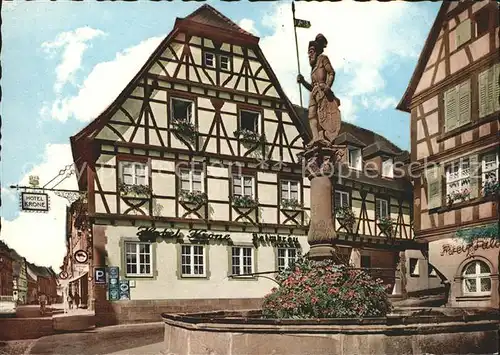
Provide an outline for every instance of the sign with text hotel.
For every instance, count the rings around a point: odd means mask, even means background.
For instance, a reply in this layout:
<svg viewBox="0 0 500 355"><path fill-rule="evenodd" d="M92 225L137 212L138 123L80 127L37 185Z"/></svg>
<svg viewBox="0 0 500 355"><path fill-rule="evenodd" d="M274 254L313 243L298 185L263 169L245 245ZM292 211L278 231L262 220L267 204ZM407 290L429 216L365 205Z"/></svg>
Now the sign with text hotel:
<svg viewBox="0 0 500 355"><path fill-rule="evenodd" d="M22 192L20 196L20 202L21 210L27 212L49 212L49 198L48 194L44 193L34 192Z"/></svg>
<svg viewBox="0 0 500 355"><path fill-rule="evenodd" d="M222 234L214 233L201 229L202 230L190 229L186 236L180 229L174 230L166 228L162 230L159 230L153 227L141 227L138 228L137 236L141 242L158 242L170 240L173 242L181 244L184 242L184 236L188 237L189 242L193 243L208 244L212 241L217 242L224 242L229 245L233 245L233 241L231 238L230 234ZM291 247L300 248L300 244L297 237L276 235L252 233L252 240L251 240L256 248L260 246L287 247Z"/></svg>

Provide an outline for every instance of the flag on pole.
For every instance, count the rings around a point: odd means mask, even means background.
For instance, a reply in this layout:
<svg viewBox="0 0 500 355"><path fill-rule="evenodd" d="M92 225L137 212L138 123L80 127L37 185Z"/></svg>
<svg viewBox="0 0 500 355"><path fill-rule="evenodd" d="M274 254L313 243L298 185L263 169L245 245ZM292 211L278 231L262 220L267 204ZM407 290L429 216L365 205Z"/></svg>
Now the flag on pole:
<svg viewBox="0 0 500 355"><path fill-rule="evenodd" d="M311 23L309 21L305 20L298 19L294 19L294 26L300 28L309 28L311 27Z"/></svg>

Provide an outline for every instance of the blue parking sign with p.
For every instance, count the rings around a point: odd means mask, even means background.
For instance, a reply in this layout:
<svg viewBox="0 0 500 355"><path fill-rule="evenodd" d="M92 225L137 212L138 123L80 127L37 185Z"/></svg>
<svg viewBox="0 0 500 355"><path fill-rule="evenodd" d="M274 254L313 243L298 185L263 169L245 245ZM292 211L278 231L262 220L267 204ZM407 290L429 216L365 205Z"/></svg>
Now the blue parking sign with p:
<svg viewBox="0 0 500 355"><path fill-rule="evenodd" d="M106 284L106 268L104 267L95 267L94 275L95 283L98 284Z"/></svg>

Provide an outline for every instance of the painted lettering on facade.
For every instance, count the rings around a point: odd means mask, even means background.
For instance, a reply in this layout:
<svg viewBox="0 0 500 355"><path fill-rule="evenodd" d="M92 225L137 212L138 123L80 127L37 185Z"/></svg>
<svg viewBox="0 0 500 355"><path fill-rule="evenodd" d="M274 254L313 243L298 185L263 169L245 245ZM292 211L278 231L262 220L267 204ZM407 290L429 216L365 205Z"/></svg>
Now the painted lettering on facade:
<svg viewBox="0 0 500 355"><path fill-rule="evenodd" d="M500 248L500 240L490 239L492 240L476 240L473 242L466 245L458 245L444 244L442 247L441 256L447 255L450 256L456 254L465 254L466 257L473 257L476 251L481 248L481 249L485 250L489 249Z"/></svg>
<svg viewBox="0 0 500 355"><path fill-rule="evenodd" d="M270 245L274 247L287 247L300 248L301 246L298 237L286 236L275 235L267 234L261 234L253 233L253 245L257 248L261 245L265 245L269 246Z"/></svg>
<svg viewBox="0 0 500 355"><path fill-rule="evenodd" d="M184 235L180 229L174 230L166 228L162 230L158 230L153 227L138 227L139 230L136 235L138 236L140 241L147 242L156 242L164 240L171 240L180 244L184 242L184 237L187 237L191 243L207 244L211 241L221 242L225 242L229 245L234 244L229 234L220 234L209 232L206 230L197 230L193 229L189 230L188 234Z"/></svg>

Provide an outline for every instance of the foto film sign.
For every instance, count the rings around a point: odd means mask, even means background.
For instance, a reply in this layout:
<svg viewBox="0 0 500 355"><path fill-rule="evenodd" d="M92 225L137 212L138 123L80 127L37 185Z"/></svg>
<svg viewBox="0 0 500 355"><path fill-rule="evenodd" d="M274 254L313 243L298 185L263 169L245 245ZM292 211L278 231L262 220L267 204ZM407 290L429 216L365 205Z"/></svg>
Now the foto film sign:
<svg viewBox="0 0 500 355"><path fill-rule="evenodd" d="M49 212L49 198L48 194L44 193L32 192L22 192L20 198L21 210L27 212Z"/></svg>

